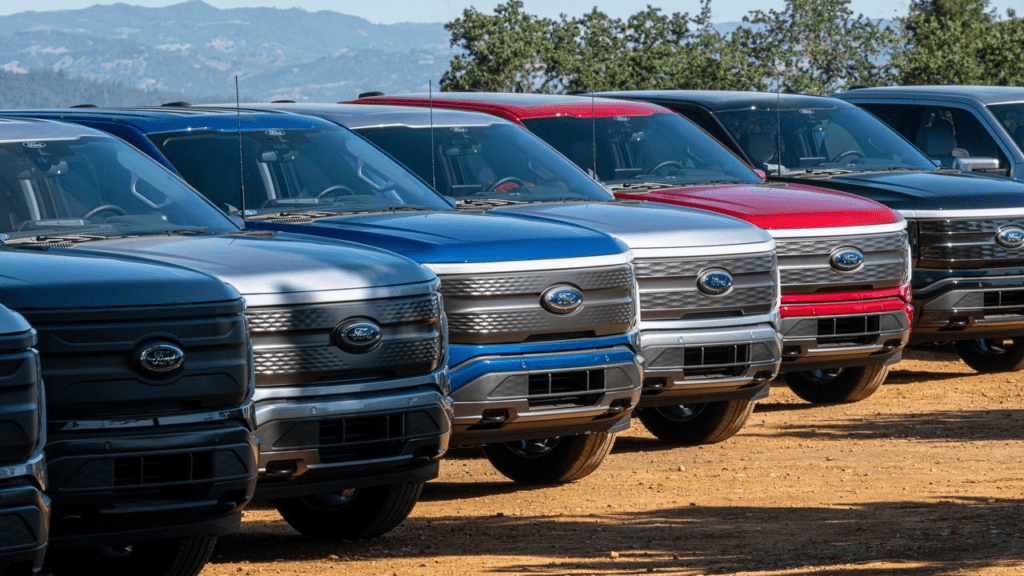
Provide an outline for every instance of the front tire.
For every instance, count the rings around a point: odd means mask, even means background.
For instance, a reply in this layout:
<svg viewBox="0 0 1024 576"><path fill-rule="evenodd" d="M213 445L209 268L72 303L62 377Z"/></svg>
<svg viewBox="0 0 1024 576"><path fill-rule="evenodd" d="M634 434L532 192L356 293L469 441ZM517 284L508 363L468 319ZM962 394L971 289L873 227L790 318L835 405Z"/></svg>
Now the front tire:
<svg viewBox="0 0 1024 576"><path fill-rule="evenodd" d="M85 572L110 576L194 576L200 573L212 554L217 538L212 536L196 536L153 541L123 546L53 551L47 558L47 568L55 575L77 575Z"/></svg>
<svg viewBox="0 0 1024 576"><path fill-rule="evenodd" d="M1024 338L1013 338L1011 339L987 339L968 341L959 341L955 343L955 349L960 358L971 368L981 373L993 373L1017 371L1024 368Z"/></svg>
<svg viewBox="0 0 1024 576"><path fill-rule="evenodd" d="M307 537L334 540L355 540L380 536L397 527L411 512L420 497L423 487L423 483L405 483L401 484L351 489L345 491L279 499L275 501L276 508L288 524Z"/></svg>
<svg viewBox="0 0 1024 576"><path fill-rule="evenodd" d="M665 406L637 409L636 414L645 427L661 441L674 445L689 446L718 443L731 437L739 431L748 419L753 410L754 400L741 398L727 401L687 405Z"/></svg>
<svg viewBox="0 0 1024 576"><path fill-rule="evenodd" d="M850 403L863 400L872 395L883 383L889 371L889 366L876 364L867 366L827 369L787 373L782 376L792 392L806 401L817 404L827 404Z"/></svg>
<svg viewBox="0 0 1024 576"><path fill-rule="evenodd" d="M490 444L484 447L484 453L493 466L504 475L517 483L533 485L567 483L583 478L593 472L610 452L614 443L614 435L608 431L588 434L535 440Z"/></svg>

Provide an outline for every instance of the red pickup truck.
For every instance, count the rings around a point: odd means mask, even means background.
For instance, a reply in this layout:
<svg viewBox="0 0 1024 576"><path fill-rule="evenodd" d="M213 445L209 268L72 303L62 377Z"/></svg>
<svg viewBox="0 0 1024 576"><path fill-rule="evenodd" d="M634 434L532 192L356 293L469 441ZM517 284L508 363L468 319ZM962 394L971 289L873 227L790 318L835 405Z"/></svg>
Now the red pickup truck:
<svg viewBox="0 0 1024 576"><path fill-rule="evenodd" d="M741 218L767 230L776 239L782 289L783 379L800 398L817 403L853 402L867 398L882 384L892 363L898 361L908 340L911 322L909 247L905 220L897 213L881 204L852 195L803 185L766 183L764 178L702 130L666 108L648 103L573 96L485 93L441 93L430 99L425 95L363 97L355 102L367 104L428 106L485 112L515 122L536 134L606 186L619 198L642 199L709 210Z"/></svg>

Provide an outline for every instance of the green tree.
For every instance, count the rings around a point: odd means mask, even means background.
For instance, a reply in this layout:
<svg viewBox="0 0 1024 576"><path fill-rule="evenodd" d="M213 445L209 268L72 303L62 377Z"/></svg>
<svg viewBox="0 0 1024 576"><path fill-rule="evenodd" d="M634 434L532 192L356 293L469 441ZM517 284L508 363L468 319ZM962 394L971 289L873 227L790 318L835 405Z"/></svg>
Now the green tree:
<svg viewBox="0 0 1024 576"><path fill-rule="evenodd" d="M907 16L901 19L905 40L905 47L894 59L894 65L899 69L898 83L912 85L941 84L988 84L993 78L981 56L992 43L988 36L993 33L994 13L987 10L988 0L912 0ZM990 52L988 58L996 58Z"/></svg>
<svg viewBox="0 0 1024 576"><path fill-rule="evenodd" d="M471 7L463 11L462 17L446 24L444 28L452 33L450 45L462 49L451 61L450 68L441 78L440 87L444 90L465 90L476 89L488 91L521 92L546 92L561 89L559 72L554 65L559 59L552 57L553 49L559 36L556 32L557 24L549 19L537 17L524 12L522 0L510 0L505 4L496 5L493 15L484 14Z"/></svg>
<svg viewBox="0 0 1024 576"><path fill-rule="evenodd" d="M985 71L984 80L992 84L1016 86L1024 86L1024 19L1018 18L1014 10L1008 10L1006 19L992 23L990 33L986 35L978 54L978 58L984 67Z"/></svg>
<svg viewBox="0 0 1024 576"><path fill-rule="evenodd" d="M784 10L754 10L742 20L751 26L734 34L735 40L746 45L750 66L764 70L768 80L760 82L784 91L815 94L826 94L852 85L890 83L894 75L887 58L897 42L897 32L860 14L855 18L847 0L787 0ZM771 66L765 71L763 65Z"/></svg>

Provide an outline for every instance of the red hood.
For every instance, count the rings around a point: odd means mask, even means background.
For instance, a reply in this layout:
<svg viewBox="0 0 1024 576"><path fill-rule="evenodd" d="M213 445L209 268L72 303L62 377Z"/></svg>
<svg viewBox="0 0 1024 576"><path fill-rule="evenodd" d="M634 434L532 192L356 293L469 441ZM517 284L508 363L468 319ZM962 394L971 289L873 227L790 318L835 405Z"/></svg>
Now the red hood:
<svg viewBox="0 0 1024 576"><path fill-rule="evenodd" d="M763 229L798 229L877 225L899 222L903 219L898 213L876 202L852 195L799 184L778 185L734 184L668 188L649 191L615 192L617 198L647 200L708 210L745 220Z"/></svg>

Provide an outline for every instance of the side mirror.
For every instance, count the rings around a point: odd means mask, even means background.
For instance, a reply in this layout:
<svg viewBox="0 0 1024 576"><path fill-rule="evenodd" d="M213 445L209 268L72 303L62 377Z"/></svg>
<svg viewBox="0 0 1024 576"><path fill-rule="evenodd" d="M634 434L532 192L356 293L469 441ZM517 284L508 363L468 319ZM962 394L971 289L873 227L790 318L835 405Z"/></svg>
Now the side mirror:
<svg viewBox="0 0 1024 576"><path fill-rule="evenodd" d="M953 162L953 167L962 171L969 172L980 172L997 175L1006 175L1006 170L1000 169L999 160L995 158L975 157L970 157L966 158L955 158Z"/></svg>
<svg viewBox="0 0 1024 576"><path fill-rule="evenodd" d="M766 181L767 177L765 170L757 169L752 170L759 176L762 181Z"/></svg>

